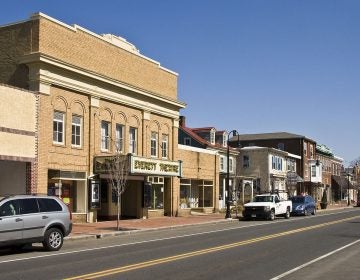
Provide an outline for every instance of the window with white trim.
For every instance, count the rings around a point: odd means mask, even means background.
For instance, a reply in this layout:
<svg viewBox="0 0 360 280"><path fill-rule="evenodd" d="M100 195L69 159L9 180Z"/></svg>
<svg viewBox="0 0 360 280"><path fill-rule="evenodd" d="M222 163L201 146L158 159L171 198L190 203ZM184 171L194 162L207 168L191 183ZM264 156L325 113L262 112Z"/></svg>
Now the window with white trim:
<svg viewBox="0 0 360 280"><path fill-rule="evenodd" d="M104 151L109 151L110 149L110 123L106 121L101 121L101 150Z"/></svg>
<svg viewBox="0 0 360 280"><path fill-rule="evenodd" d="M64 135L65 133L64 128L64 124L65 120L64 119L65 115L63 112L55 111L54 110L53 119L53 142L57 144L64 144Z"/></svg>
<svg viewBox="0 0 360 280"><path fill-rule="evenodd" d="M230 157L229 160L229 172L233 172L233 162L234 162L232 157Z"/></svg>
<svg viewBox="0 0 360 280"><path fill-rule="evenodd" d="M250 166L250 159L248 155L244 155L243 158L243 168L249 168Z"/></svg>
<svg viewBox="0 0 360 280"><path fill-rule="evenodd" d="M81 147L82 135L82 117L77 115L73 115L72 118L72 143L71 141L72 146L77 147Z"/></svg>
<svg viewBox="0 0 360 280"><path fill-rule="evenodd" d="M116 148L117 152L123 152L123 136L124 126L120 124L116 124Z"/></svg>
<svg viewBox="0 0 360 280"><path fill-rule="evenodd" d="M210 142L211 144L215 144L215 129L211 129L210 134Z"/></svg>
<svg viewBox="0 0 360 280"><path fill-rule="evenodd" d="M220 171L225 171L225 167L224 163L225 157L221 156L220 157Z"/></svg>
<svg viewBox="0 0 360 280"><path fill-rule="evenodd" d="M227 143L228 137L226 132L224 132L223 135L223 147L227 147Z"/></svg>
<svg viewBox="0 0 360 280"><path fill-rule="evenodd" d="M153 157L157 157L158 149L157 150L158 142L158 133L156 132L151 132L151 156Z"/></svg>
<svg viewBox="0 0 360 280"><path fill-rule="evenodd" d="M137 148L137 129L133 127L130 127L129 132L129 153L136 154Z"/></svg>
<svg viewBox="0 0 360 280"><path fill-rule="evenodd" d="M191 146L191 138L187 137L185 138L184 139L184 145Z"/></svg>
<svg viewBox="0 0 360 280"><path fill-rule="evenodd" d="M168 158L168 135L164 134L162 136L162 143L161 147L162 151L162 158Z"/></svg>

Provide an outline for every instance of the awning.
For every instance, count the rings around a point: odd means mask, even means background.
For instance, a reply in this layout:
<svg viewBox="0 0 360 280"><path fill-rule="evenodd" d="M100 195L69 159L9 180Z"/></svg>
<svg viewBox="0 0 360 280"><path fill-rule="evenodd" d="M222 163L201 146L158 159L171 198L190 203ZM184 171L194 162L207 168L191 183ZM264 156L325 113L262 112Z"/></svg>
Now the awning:
<svg viewBox="0 0 360 280"><path fill-rule="evenodd" d="M286 178L287 184L291 185L295 185L300 182L304 182L303 178L297 174L297 173L293 171L289 171L288 173L287 171L287 175Z"/></svg>
<svg viewBox="0 0 360 280"><path fill-rule="evenodd" d="M332 184L339 187L343 189L348 189L346 188L353 189L358 189L358 187L354 186L347 178L340 176L332 175Z"/></svg>

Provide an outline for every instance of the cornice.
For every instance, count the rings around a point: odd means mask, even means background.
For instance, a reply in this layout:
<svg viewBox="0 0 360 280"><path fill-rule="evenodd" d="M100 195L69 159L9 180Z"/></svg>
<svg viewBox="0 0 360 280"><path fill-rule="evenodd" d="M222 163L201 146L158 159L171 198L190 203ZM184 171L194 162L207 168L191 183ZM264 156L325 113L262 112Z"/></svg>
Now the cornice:
<svg viewBox="0 0 360 280"><path fill-rule="evenodd" d="M19 63L29 64L30 70L30 80L43 85L49 85L53 84L91 95L91 96L106 100L110 100L141 109L163 114L168 116L175 117L179 116L178 110L185 107L185 103L169 98L164 97L152 92L143 90L104 76L72 65L58 60L40 53L35 53L21 57ZM146 99L154 100L154 102L141 101L141 99L123 95L100 86L96 85L96 82L103 83L113 86L120 89L135 92ZM92 79L95 84L90 84L64 74L61 71L72 73ZM162 103L172 107L175 107L177 110L166 109L162 106L157 105L156 103ZM55 67L55 71L48 66Z"/></svg>

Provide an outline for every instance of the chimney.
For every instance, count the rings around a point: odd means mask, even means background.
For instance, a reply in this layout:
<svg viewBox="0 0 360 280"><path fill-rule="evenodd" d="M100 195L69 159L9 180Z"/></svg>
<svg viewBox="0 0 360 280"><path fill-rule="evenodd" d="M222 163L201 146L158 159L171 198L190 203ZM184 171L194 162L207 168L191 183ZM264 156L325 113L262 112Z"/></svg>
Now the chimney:
<svg viewBox="0 0 360 280"><path fill-rule="evenodd" d="M180 116L180 120L179 121L180 127L186 127L186 120L185 116Z"/></svg>

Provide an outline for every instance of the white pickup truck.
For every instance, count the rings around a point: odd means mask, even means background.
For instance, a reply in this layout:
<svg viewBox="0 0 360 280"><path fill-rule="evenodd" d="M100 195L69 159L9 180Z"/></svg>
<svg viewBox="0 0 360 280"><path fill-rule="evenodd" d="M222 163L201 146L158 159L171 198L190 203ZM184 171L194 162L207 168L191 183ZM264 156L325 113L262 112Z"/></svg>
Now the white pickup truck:
<svg viewBox="0 0 360 280"><path fill-rule="evenodd" d="M292 210L292 202L289 200L281 200L277 194L261 194L263 195L258 195L254 197L253 202L250 202L244 205L243 216L244 219L261 218L272 220L277 216L283 215L286 219L290 218L290 214Z"/></svg>

